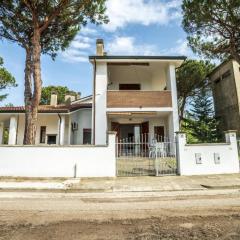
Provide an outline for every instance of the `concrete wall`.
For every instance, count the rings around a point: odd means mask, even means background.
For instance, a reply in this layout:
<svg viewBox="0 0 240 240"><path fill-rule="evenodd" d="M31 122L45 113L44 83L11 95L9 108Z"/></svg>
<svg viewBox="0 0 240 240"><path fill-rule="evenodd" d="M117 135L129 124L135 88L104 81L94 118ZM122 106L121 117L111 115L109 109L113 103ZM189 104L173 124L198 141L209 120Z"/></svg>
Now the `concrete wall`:
<svg viewBox="0 0 240 240"><path fill-rule="evenodd" d="M219 117L220 123L220 130L225 131L229 129L234 129L238 130L238 134L240 134L240 116L239 112L240 102L240 81L239 64L234 61L229 61L222 64L212 73L210 77L211 78L214 100L216 116ZM231 74L227 78L222 78L222 75L229 70Z"/></svg>
<svg viewBox="0 0 240 240"><path fill-rule="evenodd" d="M239 164L237 144L236 137L236 132L229 131L226 135L226 143L214 144L187 144L186 137L186 133L178 133L176 137L177 139L177 151L178 171L180 175L193 175L216 174L239 173Z"/></svg>
<svg viewBox="0 0 240 240"><path fill-rule="evenodd" d="M102 146L73 146L69 147L39 146L0 146L0 176L29 177L74 177L76 168L76 177L114 177L116 173L115 146L115 133L109 134L108 145Z"/></svg>

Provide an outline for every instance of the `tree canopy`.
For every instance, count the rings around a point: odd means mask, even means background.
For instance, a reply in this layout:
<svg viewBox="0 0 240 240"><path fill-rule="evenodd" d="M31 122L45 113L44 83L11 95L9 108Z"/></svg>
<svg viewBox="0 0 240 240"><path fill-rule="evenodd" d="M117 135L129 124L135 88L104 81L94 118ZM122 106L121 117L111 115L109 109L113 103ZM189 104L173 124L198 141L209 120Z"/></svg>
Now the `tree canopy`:
<svg viewBox="0 0 240 240"><path fill-rule="evenodd" d="M96 24L106 23L108 20L105 14L105 0L50 0L43 0L39 1L35 0L7 0L0 3L0 37L16 43L25 49L26 53L25 70L25 89L24 93L25 107L25 123L24 144L35 144L37 116L38 116L38 108L41 98L42 87L41 70L41 54L49 54L53 59L59 50L64 50L75 36L79 30L89 22Z"/></svg>
<svg viewBox="0 0 240 240"><path fill-rule="evenodd" d="M183 118L186 105L189 99L197 95L197 94L201 89L206 87L209 86L207 78L207 76L213 69L214 67L215 66L208 61L196 60L186 60L176 72L176 79L177 83L178 97L179 112L180 122Z"/></svg>
<svg viewBox="0 0 240 240"><path fill-rule="evenodd" d="M9 87L16 87L17 85L15 79L9 71L4 67L3 68L3 63L4 63L2 58L0 56L0 91L3 90L4 90ZM0 101L4 100L7 96L7 94L2 94L4 95L0 95Z"/></svg>
<svg viewBox="0 0 240 240"><path fill-rule="evenodd" d="M240 64L240 0L216 0L212 1L206 0L183 0L182 8L183 12L183 19L182 24L185 31L187 32L189 44L195 53L201 54L208 57L215 58L225 59L230 57L236 60Z"/></svg>
<svg viewBox="0 0 240 240"><path fill-rule="evenodd" d="M220 140L220 135L218 129L219 124L215 117L212 97L208 89L202 88L194 98L193 96L193 100L190 104L190 108L187 112L186 116L184 119L183 129L188 133L190 142L206 143L211 142L216 142Z"/></svg>
<svg viewBox="0 0 240 240"><path fill-rule="evenodd" d="M65 103L65 95L68 94L76 96L78 95L78 92L72 91L74 90L69 90L69 88L65 86L47 86L42 88L42 93L40 103L42 105L46 105L50 104L51 94L53 92L55 92L57 94L58 98L58 104L62 104Z"/></svg>

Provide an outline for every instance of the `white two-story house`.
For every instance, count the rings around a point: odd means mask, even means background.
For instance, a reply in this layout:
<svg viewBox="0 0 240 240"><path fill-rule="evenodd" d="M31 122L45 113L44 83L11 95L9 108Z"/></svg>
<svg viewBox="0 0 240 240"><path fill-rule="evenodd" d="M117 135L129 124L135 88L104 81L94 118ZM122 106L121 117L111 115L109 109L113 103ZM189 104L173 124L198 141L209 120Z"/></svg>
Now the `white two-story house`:
<svg viewBox="0 0 240 240"><path fill-rule="evenodd" d="M90 56L89 58L94 70L93 105L92 134L92 142L95 144L106 144L108 130L116 131L119 139L130 138L136 139L141 137L144 133L152 137L156 136L162 140L167 138L173 141L175 132L179 130L179 125L177 99L177 94L175 69L181 65L186 58L183 56L110 56L105 54L103 40L97 39L97 52L96 56Z"/></svg>
<svg viewBox="0 0 240 240"><path fill-rule="evenodd" d="M145 142L157 136L157 141L165 141L166 138L173 142L175 132L179 130L179 126L175 69L181 65L186 58L183 56L113 56L105 55L103 40L97 39L96 55L88 57L93 67L93 95L83 98L75 99L70 96L66 96L66 104L58 104L56 95L52 94L50 105L41 105L39 108L39 116L37 126L37 132L35 141L37 145L51 144L62 145L75 145L86 144L105 145L107 141L107 131L116 131L118 140L125 139L135 140L140 138L144 135ZM25 108L22 106L16 106L12 107L0 107L0 144L4 144L19 145L23 144L25 122L24 117Z"/></svg>

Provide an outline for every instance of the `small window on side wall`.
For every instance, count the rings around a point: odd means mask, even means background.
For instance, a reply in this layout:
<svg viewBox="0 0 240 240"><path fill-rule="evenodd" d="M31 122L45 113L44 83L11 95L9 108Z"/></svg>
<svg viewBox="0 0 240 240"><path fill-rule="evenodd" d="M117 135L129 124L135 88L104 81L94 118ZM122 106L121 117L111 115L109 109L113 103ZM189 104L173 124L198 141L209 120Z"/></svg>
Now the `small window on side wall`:
<svg viewBox="0 0 240 240"><path fill-rule="evenodd" d="M83 129L83 144L91 144L91 129Z"/></svg>
<svg viewBox="0 0 240 240"><path fill-rule="evenodd" d="M41 126L40 129L40 143L45 143L46 139L46 126Z"/></svg>
<svg viewBox="0 0 240 240"><path fill-rule="evenodd" d="M47 138L47 144L51 145L52 144L56 144L57 135L48 135Z"/></svg>

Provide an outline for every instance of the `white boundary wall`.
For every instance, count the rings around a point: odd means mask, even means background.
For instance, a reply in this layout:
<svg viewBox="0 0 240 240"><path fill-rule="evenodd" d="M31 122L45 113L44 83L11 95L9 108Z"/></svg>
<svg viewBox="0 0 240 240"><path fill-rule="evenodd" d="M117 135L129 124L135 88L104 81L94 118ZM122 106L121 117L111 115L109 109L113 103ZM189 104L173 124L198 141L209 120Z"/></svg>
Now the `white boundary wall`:
<svg viewBox="0 0 240 240"><path fill-rule="evenodd" d="M58 147L54 146L0 146L0 176L29 177L75 177L112 177L116 176L116 159L115 151L116 147L115 142L116 137L115 133L109 133L108 138L108 145L102 146L61 146Z"/></svg>
<svg viewBox="0 0 240 240"><path fill-rule="evenodd" d="M206 144L187 144L186 137L186 133L178 132L176 137L177 143L177 150L178 172L181 175L193 175L216 174L239 173L239 163L236 133L235 131L227 131L226 134L226 143Z"/></svg>

